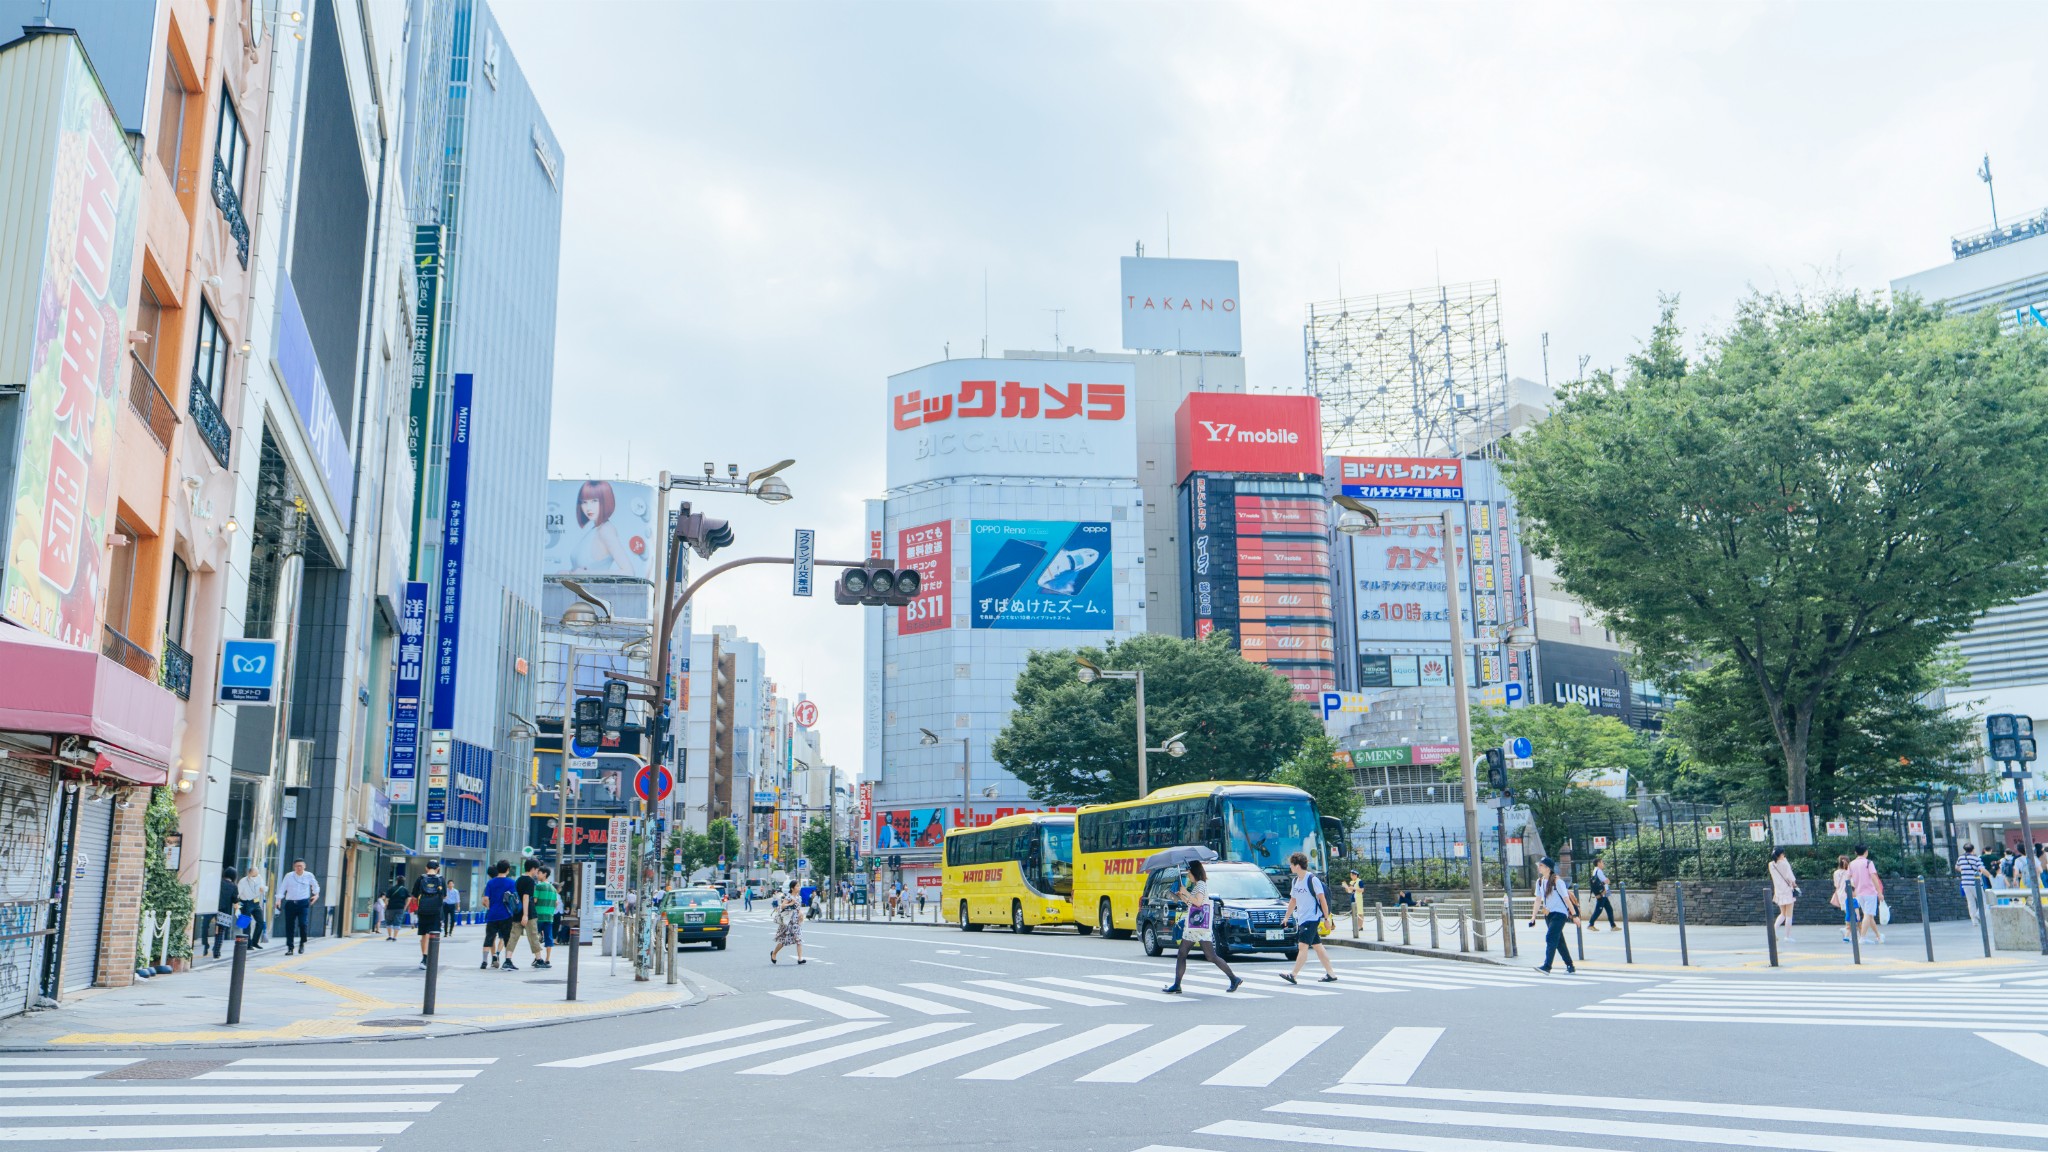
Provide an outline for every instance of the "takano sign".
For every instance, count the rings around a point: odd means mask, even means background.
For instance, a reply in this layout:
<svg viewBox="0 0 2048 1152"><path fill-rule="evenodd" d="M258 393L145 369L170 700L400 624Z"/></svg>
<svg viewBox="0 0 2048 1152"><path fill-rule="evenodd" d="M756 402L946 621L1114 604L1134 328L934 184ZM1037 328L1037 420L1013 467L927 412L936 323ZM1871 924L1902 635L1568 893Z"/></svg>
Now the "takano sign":
<svg viewBox="0 0 2048 1152"><path fill-rule="evenodd" d="M1242 349L1238 266L1235 261L1126 257L1121 260L1122 346L1134 350L1240 354Z"/></svg>
<svg viewBox="0 0 2048 1152"><path fill-rule="evenodd" d="M892 487L970 475L1134 479L1136 474L1135 372L1129 364L1096 361L963 359L944 361L889 377L888 485Z"/></svg>
<svg viewBox="0 0 2048 1152"><path fill-rule="evenodd" d="M1319 401L1308 396L1198 392L1189 395L1176 414L1177 481L1195 472L1271 474L1320 476L1325 468L1321 445Z"/></svg>

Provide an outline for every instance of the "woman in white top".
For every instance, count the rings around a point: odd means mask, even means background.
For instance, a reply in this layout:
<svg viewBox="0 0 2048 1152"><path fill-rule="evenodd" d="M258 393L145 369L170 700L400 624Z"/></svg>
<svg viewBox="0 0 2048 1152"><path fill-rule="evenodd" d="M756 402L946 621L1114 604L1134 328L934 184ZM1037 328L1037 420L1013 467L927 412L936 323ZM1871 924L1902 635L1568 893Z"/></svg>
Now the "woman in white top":
<svg viewBox="0 0 2048 1152"><path fill-rule="evenodd" d="M1855 924L1856 915L1848 884L1849 870L1849 856L1838 856L1838 866L1832 874L1833 891L1831 896L1830 903L1844 912L1844 926L1842 942L1850 942L1848 925Z"/></svg>
<svg viewBox="0 0 2048 1152"><path fill-rule="evenodd" d="M1793 943L1791 932L1799 889L1794 871L1781 846L1772 850L1769 857L1768 868L1773 890L1772 901L1779 907L1780 913L1775 922L1782 942Z"/></svg>
<svg viewBox="0 0 2048 1152"><path fill-rule="evenodd" d="M1199 944L1204 958L1219 968L1230 982L1227 991L1236 992L1243 982L1213 950L1214 907L1209 900L1206 871L1200 860L1190 860L1187 865L1187 882L1176 890L1173 899L1186 905L1186 917L1176 959L1175 980L1161 991L1171 994L1180 994L1191 946Z"/></svg>
<svg viewBox="0 0 2048 1152"><path fill-rule="evenodd" d="M1538 970L1547 973L1551 972L1554 958L1562 955L1568 974L1574 974L1576 969L1563 934L1564 925L1578 919L1579 912L1573 894L1556 872L1554 860L1546 857L1539 861L1539 874L1535 889L1536 916L1546 922L1545 960Z"/></svg>

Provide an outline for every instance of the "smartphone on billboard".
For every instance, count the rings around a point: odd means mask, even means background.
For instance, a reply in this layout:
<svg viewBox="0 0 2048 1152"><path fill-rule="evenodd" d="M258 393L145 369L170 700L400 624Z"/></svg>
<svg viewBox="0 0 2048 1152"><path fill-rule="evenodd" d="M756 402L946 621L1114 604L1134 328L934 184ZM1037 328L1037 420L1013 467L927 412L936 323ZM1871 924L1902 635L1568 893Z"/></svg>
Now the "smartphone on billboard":
<svg viewBox="0 0 2048 1152"><path fill-rule="evenodd" d="M1109 550L1109 536L1106 525L1097 523L1076 524L1063 546L1048 563L1037 583L1040 590L1053 595L1074 596L1087 586L1089 580L1107 558Z"/></svg>
<svg viewBox="0 0 2048 1152"><path fill-rule="evenodd" d="M1012 597L1043 561L1046 549L1042 542L1023 539L1011 539L1004 543L983 571L975 577L972 588L977 615L992 619L1002 614L1001 603ZM993 602L985 612L980 606L985 602Z"/></svg>

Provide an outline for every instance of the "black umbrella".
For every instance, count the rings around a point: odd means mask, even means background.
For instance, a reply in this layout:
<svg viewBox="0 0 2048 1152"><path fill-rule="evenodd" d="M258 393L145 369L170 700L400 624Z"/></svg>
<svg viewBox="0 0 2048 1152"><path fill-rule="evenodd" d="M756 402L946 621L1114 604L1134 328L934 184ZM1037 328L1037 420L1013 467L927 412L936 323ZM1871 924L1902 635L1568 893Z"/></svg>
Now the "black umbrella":
<svg viewBox="0 0 2048 1152"><path fill-rule="evenodd" d="M1145 859L1141 868L1147 873L1169 868L1181 867L1190 861L1210 862L1219 859L1216 852L1204 846L1180 846L1160 851Z"/></svg>

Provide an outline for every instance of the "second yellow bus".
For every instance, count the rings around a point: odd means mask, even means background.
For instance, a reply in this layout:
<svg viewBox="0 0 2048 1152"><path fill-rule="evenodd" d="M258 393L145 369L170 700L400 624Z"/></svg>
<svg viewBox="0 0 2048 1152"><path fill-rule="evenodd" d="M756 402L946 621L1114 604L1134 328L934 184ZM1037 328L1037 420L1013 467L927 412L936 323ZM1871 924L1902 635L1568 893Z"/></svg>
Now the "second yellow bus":
<svg viewBox="0 0 2048 1152"><path fill-rule="evenodd" d="M1023 813L1003 817L984 827L951 830L946 834L941 908L965 931L979 931L990 924L1008 925L1015 933L1028 933L1038 926L1074 923L1072 898L1075 817L1069 813Z"/></svg>

